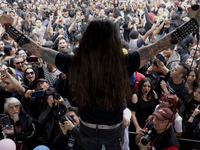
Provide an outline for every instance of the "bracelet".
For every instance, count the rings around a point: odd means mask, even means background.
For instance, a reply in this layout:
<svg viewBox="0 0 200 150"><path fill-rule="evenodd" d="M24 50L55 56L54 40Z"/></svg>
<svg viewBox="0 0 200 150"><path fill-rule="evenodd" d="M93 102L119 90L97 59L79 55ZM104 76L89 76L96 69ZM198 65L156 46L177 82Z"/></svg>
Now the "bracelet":
<svg viewBox="0 0 200 150"><path fill-rule="evenodd" d="M196 117L192 116L190 117L194 118Z"/></svg>
<svg viewBox="0 0 200 150"><path fill-rule="evenodd" d="M15 27L11 24L9 24L9 26L8 24L6 28L5 28L7 33L8 33L10 37L14 39L15 43L16 42L21 46L25 44L30 43L30 38L27 36L22 32ZM6 26L5 23L4 26Z"/></svg>
<svg viewBox="0 0 200 150"><path fill-rule="evenodd" d="M154 21L155 25L157 22L158 21Z"/></svg>
<svg viewBox="0 0 200 150"><path fill-rule="evenodd" d="M11 23L5 23L1 26L4 27L6 30L7 26Z"/></svg>

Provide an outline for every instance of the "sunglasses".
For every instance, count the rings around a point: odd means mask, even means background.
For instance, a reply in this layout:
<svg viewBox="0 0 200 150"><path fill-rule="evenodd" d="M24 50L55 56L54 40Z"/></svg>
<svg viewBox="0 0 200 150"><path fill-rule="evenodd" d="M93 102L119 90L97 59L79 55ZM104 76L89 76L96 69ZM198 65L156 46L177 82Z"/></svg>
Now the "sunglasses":
<svg viewBox="0 0 200 150"><path fill-rule="evenodd" d="M22 62L18 62L15 64L23 64L25 62L23 61Z"/></svg>
<svg viewBox="0 0 200 150"><path fill-rule="evenodd" d="M32 75L35 73L33 72L26 72L27 77L29 74Z"/></svg>

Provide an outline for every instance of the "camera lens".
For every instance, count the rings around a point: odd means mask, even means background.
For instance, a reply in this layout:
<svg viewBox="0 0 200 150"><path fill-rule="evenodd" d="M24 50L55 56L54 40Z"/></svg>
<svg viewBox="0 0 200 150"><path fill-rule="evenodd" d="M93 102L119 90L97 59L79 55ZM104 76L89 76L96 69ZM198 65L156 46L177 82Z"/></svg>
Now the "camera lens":
<svg viewBox="0 0 200 150"><path fill-rule="evenodd" d="M145 138L144 136L141 141L141 142L143 145L147 145L150 140L150 136L148 135L149 136Z"/></svg>

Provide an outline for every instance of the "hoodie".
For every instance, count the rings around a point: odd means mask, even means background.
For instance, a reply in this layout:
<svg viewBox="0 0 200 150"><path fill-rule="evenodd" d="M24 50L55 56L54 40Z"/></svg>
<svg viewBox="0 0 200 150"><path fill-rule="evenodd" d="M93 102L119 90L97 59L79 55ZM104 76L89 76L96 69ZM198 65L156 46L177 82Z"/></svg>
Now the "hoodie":
<svg viewBox="0 0 200 150"><path fill-rule="evenodd" d="M177 64L178 66L178 64L180 61L180 56L175 50L167 61L166 59L166 67L171 71Z"/></svg>

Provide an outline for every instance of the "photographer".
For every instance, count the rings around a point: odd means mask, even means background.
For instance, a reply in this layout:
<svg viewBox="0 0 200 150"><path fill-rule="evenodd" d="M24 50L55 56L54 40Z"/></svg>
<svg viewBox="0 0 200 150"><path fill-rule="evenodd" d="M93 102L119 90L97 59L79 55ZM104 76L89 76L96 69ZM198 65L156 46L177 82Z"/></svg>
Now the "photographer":
<svg viewBox="0 0 200 150"><path fill-rule="evenodd" d="M65 116L63 116L59 123L59 124L61 131L56 137L53 142L53 149L60 150L83 150L83 147L80 146L78 142L77 143L75 139L72 135L71 132L67 129L68 125L68 124L66 121L65 123L66 119L65 117L67 116L77 128L75 129L78 129L80 123L78 111L75 107L69 107L66 111Z"/></svg>
<svg viewBox="0 0 200 150"><path fill-rule="evenodd" d="M140 150L179 150L180 144L179 146L178 140L175 135L172 127L173 121L174 120L173 113L169 108L161 108L155 113L154 114L154 119L147 124L146 129L148 129L148 131L146 132L139 132L141 133L136 136L136 143L139 146Z"/></svg>
<svg viewBox="0 0 200 150"><path fill-rule="evenodd" d="M40 106L41 113L38 119L38 121L44 128L43 132L44 131L41 135L40 140L41 144L47 145L50 149L51 148L54 138L59 132L59 127L58 122L65 113L67 106L60 102L65 100L58 94L54 88L48 88L45 92L43 97L42 102Z"/></svg>

